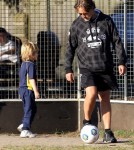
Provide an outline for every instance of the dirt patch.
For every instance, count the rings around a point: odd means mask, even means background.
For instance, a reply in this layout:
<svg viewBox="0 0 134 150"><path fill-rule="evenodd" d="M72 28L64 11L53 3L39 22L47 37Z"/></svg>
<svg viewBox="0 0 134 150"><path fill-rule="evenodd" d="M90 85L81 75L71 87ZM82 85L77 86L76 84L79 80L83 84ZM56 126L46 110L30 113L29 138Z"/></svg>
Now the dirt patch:
<svg viewBox="0 0 134 150"><path fill-rule="evenodd" d="M78 135L73 135L72 137L69 135L61 135L63 136L57 135L39 135L35 138L20 138L19 135L10 134L12 135L1 134L0 137L0 150L2 147L11 146L20 146L18 147L24 146L28 146L30 145L35 146L49 146L62 147L66 147L70 146L72 147L77 146L81 146L85 145L82 141ZM116 146L121 147L123 147L129 149L134 145L130 144L132 140L132 139L118 139L118 143L112 144L107 144L107 146L114 147L116 148ZM99 139L95 144L91 144L89 145L96 146L100 147L105 145L106 144L102 143L102 139Z"/></svg>

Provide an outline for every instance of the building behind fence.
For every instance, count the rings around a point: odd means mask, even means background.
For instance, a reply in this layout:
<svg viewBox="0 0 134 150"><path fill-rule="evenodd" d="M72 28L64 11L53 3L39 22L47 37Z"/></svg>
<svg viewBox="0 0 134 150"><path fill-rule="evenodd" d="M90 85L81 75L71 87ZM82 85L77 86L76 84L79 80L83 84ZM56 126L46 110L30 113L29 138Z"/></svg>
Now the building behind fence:
<svg viewBox="0 0 134 150"><path fill-rule="evenodd" d="M79 71L75 60L73 65L75 72L75 82L71 84L67 82L65 78L64 63L64 58L69 28L72 22L77 16L77 15L73 7L75 3L75 0L22 0L19 1L15 0L8 0L10 1L0 0L0 26L5 28L11 35L19 38L23 43L23 40L28 39L32 41L37 44L40 50L37 65L38 86L41 94L41 99L46 99L50 100L54 99L69 100L75 99L84 98L84 90L79 88ZM128 71L126 76L120 77L118 76L117 65L116 65L115 69L118 80L119 85L119 89L115 91L112 91L111 99L120 100L133 100L134 74L134 49L133 45L134 41L134 4L133 0L95 0L97 8L110 15L114 20L116 24L125 47L128 55ZM6 100L10 100L19 99L18 90L19 76L18 78L20 63L20 58L18 55L18 60L16 63L8 62L0 62L0 101ZM17 48L18 54L20 56L20 48ZM115 64L116 63L118 58L114 57Z"/></svg>

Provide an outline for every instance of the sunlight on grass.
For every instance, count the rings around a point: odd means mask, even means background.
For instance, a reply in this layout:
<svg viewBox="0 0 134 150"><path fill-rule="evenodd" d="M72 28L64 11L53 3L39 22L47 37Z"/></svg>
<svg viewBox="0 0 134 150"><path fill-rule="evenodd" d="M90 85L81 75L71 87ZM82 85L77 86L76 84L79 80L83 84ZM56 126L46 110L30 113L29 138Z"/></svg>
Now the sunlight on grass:
<svg viewBox="0 0 134 150"><path fill-rule="evenodd" d="M119 137L120 138L134 138L134 131L121 130L118 130L114 131L115 136ZM80 132L79 131L73 132L66 132L60 131L62 132L55 132L55 135L58 136L74 137L78 137L80 134ZM104 130L99 130L100 139L101 138L103 138L104 132Z"/></svg>
<svg viewBox="0 0 134 150"><path fill-rule="evenodd" d="M90 146L91 145L86 146L72 147L68 146L70 147L47 147L37 146L33 146L17 147L9 147L11 146L0 149L2 150L65 150L63 149L68 150L133 150L134 148L134 147L128 147L128 146L126 147L122 146L124 147L116 146L113 144L114 145L109 146L111 145L98 146L100 147L94 145L93 147L92 145Z"/></svg>
<svg viewBox="0 0 134 150"><path fill-rule="evenodd" d="M115 135L119 136L117 137L126 138L134 138L134 131L129 131L121 130L117 130L119 131L115 131Z"/></svg>
<svg viewBox="0 0 134 150"><path fill-rule="evenodd" d="M50 147L46 145L47 146L36 145L20 146L13 146L9 145L2 148L0 150L134 150L134 131L117 130L113 132L117 138L118 139L124 139L120 141L118 141L118 143L105 144L101 142L100 142L93 144L85 145L83 142L83 145L79 146L71 146L71 142L69 146L51 146ZM60 135L61 139L63 136L64 138L69 137L75 137L73 138L79 137L80 133L81 132L78 131L74 132L57 132L52 136L59 137ZM104 130L101 130L99 131L100 135L100 139L103 138Z"/></svg>

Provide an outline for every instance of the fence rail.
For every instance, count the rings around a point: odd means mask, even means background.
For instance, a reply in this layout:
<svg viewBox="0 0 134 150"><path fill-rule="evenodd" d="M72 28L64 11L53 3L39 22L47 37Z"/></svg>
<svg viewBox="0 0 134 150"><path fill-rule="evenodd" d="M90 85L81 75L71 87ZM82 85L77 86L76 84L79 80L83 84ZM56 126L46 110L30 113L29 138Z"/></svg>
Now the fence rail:
<svg viewBox="0 0 134 150"><path fill-rule="evenodd" d="M52 0L54 1L46 0L27 0L21 1L11 0L7 1L1 0L0 3L0 26L5 28L8 32L10 36L8 36L9 39L14 41L16 46L18 59L15 63L8 60L4 61L0 60L0 101L19 101L18 89L19 85L19 70L21 62L20 57L20 49L21 43L19 43L18 38L22 42L26 39L30 40L37 44L40 50L38 60L36 64L37 66L37 82L41 96L40 100L61 101L59 100L66 101L83 100L84 96L84 89L80 89L79 78L79 71L75 60L73 65L75 76L75 82L71 84L67 82L65 78L64 63L64 58L65 54L68 31L72 22L77 16L77 15L73 7L75 3L75 0ZM121 101L125 100L130 101L134 101L134 45L133 47L134 39L134 4L133 0L123 0L125 1L109 0L95 0L97 8L108 14L112 17L116 24L120 35L124 44L125 49L128 55L128 62L127 66L128 70L126 75L122 77L118 76L117 66L114 68L118 79L119 89L111 92L111 100ZM115 64L117 64L117 59L113 50Z"/></svg>

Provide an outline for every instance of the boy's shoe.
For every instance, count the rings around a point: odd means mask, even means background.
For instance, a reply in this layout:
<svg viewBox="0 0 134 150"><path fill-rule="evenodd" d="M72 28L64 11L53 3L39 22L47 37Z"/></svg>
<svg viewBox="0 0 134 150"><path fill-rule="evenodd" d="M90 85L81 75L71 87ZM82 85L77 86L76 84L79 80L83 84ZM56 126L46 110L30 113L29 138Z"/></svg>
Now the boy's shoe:
<svg viewBox="0 0 134 150"><path fill-rule="evenodd" d="M36 137L36 134L34 134L29 130L22 130L20 136L20 137L25 138L32 138Z"/></svg>
<svg viewBox="0 0 134 150"><path fill-rule="evenodd" d="M106 143L117 143L117 140L114 136L113 132L111 130L109 131L104 133L104 135L103 142Z"/></svg>
<svg viewBox="0 0 134 150"><path fill-rule="evenodd" d="M17 128L18 131L21 132L23 127L23 124L20 124Z"/></svg>

